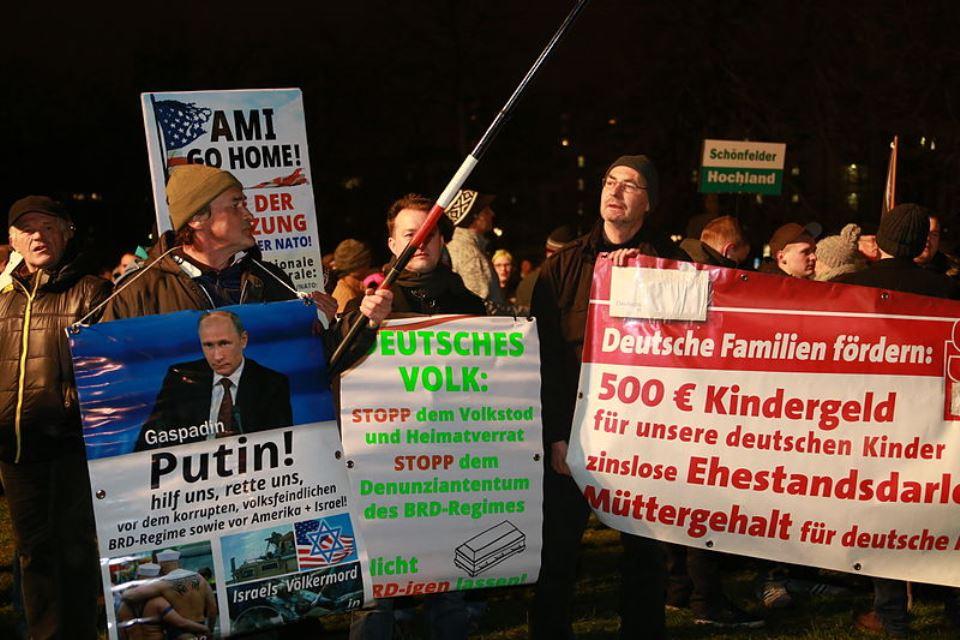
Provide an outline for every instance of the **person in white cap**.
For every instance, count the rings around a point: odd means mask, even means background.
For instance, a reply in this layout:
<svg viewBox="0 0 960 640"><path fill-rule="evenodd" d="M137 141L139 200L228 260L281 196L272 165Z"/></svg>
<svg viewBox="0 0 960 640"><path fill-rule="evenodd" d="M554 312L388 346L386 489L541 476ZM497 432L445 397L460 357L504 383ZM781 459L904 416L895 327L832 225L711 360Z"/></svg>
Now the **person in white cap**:
<svg viewBox="0 0 960 640"><path fill-rule="evenodd" d="M164 610L163 622L168 622L166 617L173 611L198 629L201 625L208 629L207 633L214 628L218 614L218 606L215 594L207 581L197 572L180 567L180 552L173 548L157 552L156 557L159 567L160 579L146 582L123 591L122 600L131 611L137 612L143 603L145 617L147 605L157 599L164 599L168 604L169 610Z"/></svg>
<svg viewBox="0 0 960 640"><path fill-rule="evenodd" d="M160 575L161 568L159 564L153 563L144 563L137 566L136 576L139 578L154 578Z"/></svg>

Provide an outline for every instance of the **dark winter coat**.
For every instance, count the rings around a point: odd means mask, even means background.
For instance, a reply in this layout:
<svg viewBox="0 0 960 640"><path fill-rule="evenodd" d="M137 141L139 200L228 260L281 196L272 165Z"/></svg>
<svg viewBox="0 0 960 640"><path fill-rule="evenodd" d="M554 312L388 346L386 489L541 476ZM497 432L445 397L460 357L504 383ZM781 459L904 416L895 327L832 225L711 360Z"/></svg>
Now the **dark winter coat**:
<svg viewBox="0 0 960 640"><path fill-rule="evenodd" d="M126 272L123 278L118 284L118 291L126 283L130 282L105 308L102 321L167 313L186 310L202 310L213 309L227 303L200 286L185 270L181 264L184 260L177 251L159 258L170 246L173 237L168 233L155 245L148 260L139 269ZM236 266L239 273L239 304L281 301L295 299L297 295L281 283L294 287L285 272L275 265L261 260L259 250L255 247L249 250Z"/></svg>
<svg viewBox="0 0 960 640"><path fill-rule="evenodd" d="M604 238L602 221L598 221L590 233L578 239L546 260L541 269L533 293L531 315L537 319L541 356L541 387L544 441L547 446L569 438L577 390L594 264L597 254L624 248L638 248L643 255L689 261L688 256L667 238L643 228L626 244L613 246Z"/></svg>
<svg viewBox="0 0 960 640"><path fill-rule="evenodd" d="M941 298L958 298L957 284L945 275L922 268L911 259L889 258L871 264L867 269L857 272L843 274L831 280L832 283L852 284L887 289L895 291Z"/></svg>
<svg viewBox="0 0 960 640"><path fill-rule="evenodd" d="M7 462L28 462L54 459L66 453L83 452L81 423L71 357L65 329L80 320L109 295L110 283L98 277L83 275L76 270L75 262L66 257L61 268L49 272L40 270L32 274L14 270L11 280L0 289L0 460Z"/></svg>

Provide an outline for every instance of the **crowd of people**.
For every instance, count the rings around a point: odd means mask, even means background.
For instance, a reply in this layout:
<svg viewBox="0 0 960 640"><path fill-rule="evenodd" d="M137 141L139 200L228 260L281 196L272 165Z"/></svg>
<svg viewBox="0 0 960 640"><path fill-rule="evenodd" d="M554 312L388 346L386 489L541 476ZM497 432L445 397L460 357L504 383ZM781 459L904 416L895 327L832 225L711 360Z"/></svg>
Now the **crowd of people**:
<svg viewBox="0 0 960 640"><path fill-rule="evenodd" d="M74 270L77 244L69 210L46 196L27 196L10 207L8 221L12 252L7 252L0 277L0 470L18 549L23 604L30 638L97 637L98 556L76 393L64 330L78 321L104 321L186 310L210 310L229 305L292 299L298 294L286 272L261 257L241 184L229 173L200 164L174 168L166 189L172 226L146 254L133 253L108 274L115 282ZM578 383L593 268L599 254L612 253L621 261L638 254L743 269L752 251L740 221L731 215L709 219L698 236L676 242L646 223L660 201L658 172L647 156L625 154L603 172L598 220L582 235L565 225L546 237L544 263L523 270L508 250L487 251L495 216L493 195L462 189L443 224L420 245L390 291L377 286L427 217L432 201L415 193L400 197L386 210L385 240L393 259L383 268L375 267L372 247L353 238L341 242L333 253L331 291L310 294L329 324L321 337L332 354L358 313L366 318L360 337L337 366L345 369L370 348L380 322L392 314L530 315L537 318L541 351L542 418L544 443L543 544L540 575L529 614L531 639L573 638L570 615L577 576L577 552L591 509L570 475L566 460ZM953 263L938 250L940 222L936 214L910 203L885 212L873 234L852 224L825 238L816 225L784 224L769 237L769 257L760 270L786 277L835 281L948 298L958 297ZM724 627L758 627L765 620L736 606L724 593L722 565L715 553L623 534L620 638L667 638L665 607L689 607L698 622ZM174 624L177 638L200 637L217 623L208 601L194 616L180 608L177 620L165 620L177 571L155 576L155 587L138 587L120 599L125 619L149 620L156 630ZM899 637L908 631L907 588L904 582L877 579L874 609L856 618L858 627ZM432 638L467 638L469 604L459 592L425 597L425 610ZM803 568L769 564L758 593L764 607L788 606L802 580ZM394 637L394 601L382 598L353 617L350 634L353 640ZM960 597L952 590L945 601L950 619L960 628Z"/></svg>

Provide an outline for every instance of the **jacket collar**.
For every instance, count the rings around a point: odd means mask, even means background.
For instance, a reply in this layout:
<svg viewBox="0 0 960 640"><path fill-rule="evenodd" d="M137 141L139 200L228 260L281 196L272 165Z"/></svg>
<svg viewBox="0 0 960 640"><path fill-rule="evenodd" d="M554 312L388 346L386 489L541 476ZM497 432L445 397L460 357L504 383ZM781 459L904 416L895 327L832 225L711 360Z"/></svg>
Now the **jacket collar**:
<svg viewBox="0 0 960 640"><path fill-rule="evenodd" d="M649 242L649 232L646 225L642 226L634 236L626 242L621 244L613 244L606 237L603 230L603 220L601 219L596 222L586 238L586 248L595 255L603 252L607 252L623 248L636 248L645 243Z"/></svg>
<svg viewBox="0 0 960 640"><path fill-rule="evenodd" d="M2 273L0 273L0 291L2 291L12 284L13 280L13 271L19 266L23 259L22 255L14 251L12 251L9 256L8 262Z"/></svg>

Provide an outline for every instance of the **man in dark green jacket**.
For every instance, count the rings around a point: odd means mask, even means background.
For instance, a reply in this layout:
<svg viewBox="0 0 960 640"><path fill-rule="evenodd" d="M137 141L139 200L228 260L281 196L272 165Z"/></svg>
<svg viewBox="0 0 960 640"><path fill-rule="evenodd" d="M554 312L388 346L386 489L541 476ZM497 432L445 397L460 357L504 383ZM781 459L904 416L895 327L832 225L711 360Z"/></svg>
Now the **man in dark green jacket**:
<svg viewBox="0 0 960 640"><path fill-rule="evenodd" d="M293 300L298 296L290 279L281 268L262 260L253 235L253 215L247 208L242 186L230 172L203 165L192 164L174 168L166 188L173 231L164 235L153 249L150 258L139 269L127 271L117 285L116 293L104 310L103 321L188 310L207 310L229 305ZM342 361L344 367L366 352L373 340L375 326L389 313L392 296L389 291L379 291L363 298L358 311L370 319L370 324L360 335ZM336 313L337 303L331 296L316 291L311 296L322 312L331 320ZM332 353L342 336L346 322L323 333L328 353Z"/></svg>

